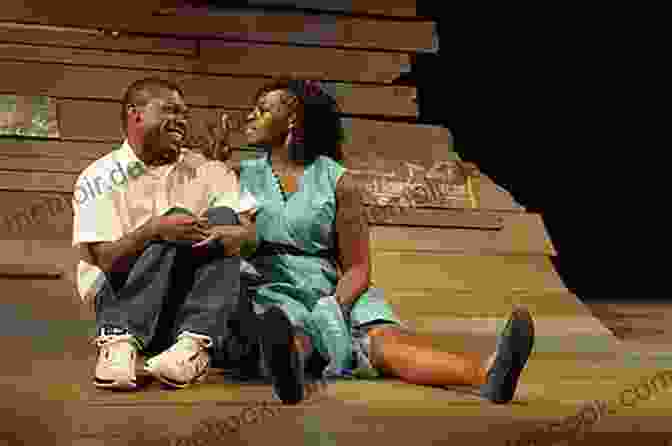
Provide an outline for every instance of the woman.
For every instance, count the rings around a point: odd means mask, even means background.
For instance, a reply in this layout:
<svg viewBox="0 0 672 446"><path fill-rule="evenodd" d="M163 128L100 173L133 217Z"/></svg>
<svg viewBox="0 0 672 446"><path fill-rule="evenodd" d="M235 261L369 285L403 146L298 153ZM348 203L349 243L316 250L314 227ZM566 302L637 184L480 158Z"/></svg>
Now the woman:
<svg viewBox="0 0 672 446"><path fill-rule="evenodd" d="M255 110L249 115L246 134L250 144L264 147L266 154L258 159L241 161L240 170L241 187L253 194L258 204L256 227L257 250L250 261L263 278L256 290L254 302L263 307L278 306L285 310L296 329L297 348L304 359L319 357L342 365L351 348L355 351L353 368L395 377L414 384L440 386L457 384L479 386L482 396L496 403L507 403L513 398L518 379L532 350L534 331L531 316L523 307L514 310L493 354L485 360L475 355L448 353L433 349L429 340L408 331L383 297L381 290L370 286L370 270L368 220L362 205L361 194L352 177L340 163L342 159L341 144L342 129L336 104L317 83L291 80L274 82L257 92ZM344 319L333 314L334 306L343 310ZM345 331L340 324L341 319L348 322ZM338 367L333 372L348 374Z"/></svg>

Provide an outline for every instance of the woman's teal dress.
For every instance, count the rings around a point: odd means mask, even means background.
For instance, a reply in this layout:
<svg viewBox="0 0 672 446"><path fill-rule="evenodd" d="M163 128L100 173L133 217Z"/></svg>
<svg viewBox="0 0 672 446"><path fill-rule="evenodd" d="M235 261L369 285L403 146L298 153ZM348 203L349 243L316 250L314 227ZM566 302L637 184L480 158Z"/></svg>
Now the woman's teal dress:
<svg viewBox="0 0 672 446"><path fill-rule="evenodd" d="M299 179L297 191L286 195L286 203L278 180L273 174L267 154L257 159L241 161L241 188L252 194L257 202L257 246L265 241L291 246L309 255L277 254L266 256L254 256L250 261L263 278L263 285L257 288L254 300L258 306L278 305L285 310L293 324L304 331L311 339L316 349L326 357L339 363L339 368L370 367L366 345L368 340L362 327L374 322L400 324L391 307L384 299L380 289L370 288L362 294L345 316L347 330L333 329L338 324L331 319L336 319L338 315L331 314L324 318L324 310L319 318L317 309L326 298L334 295L337 282L337 271L333 255L320 257L319 253L335 250L336 183L346 169L332 159L321 156L305 168L304 175ZM347 360L332 357L335 343L339 352L351 352Z"/></svg>

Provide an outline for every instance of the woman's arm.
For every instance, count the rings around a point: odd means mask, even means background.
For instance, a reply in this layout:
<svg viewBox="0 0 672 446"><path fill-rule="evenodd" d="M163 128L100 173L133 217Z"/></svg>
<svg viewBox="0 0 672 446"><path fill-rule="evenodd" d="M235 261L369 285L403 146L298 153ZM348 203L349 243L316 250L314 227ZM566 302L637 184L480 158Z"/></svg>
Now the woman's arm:
<svg viewBox="0 0 672 446"><path fill-rule="evenodd" d="M342 305L350 305L370 286L370 270L369 235L368 218L362 203L362 193L351 174L346 172L340 179L336 187L336 205L337 209L336 222L336 237L340 263L343 273L337 284L336 291L336 299Z"/></svg>

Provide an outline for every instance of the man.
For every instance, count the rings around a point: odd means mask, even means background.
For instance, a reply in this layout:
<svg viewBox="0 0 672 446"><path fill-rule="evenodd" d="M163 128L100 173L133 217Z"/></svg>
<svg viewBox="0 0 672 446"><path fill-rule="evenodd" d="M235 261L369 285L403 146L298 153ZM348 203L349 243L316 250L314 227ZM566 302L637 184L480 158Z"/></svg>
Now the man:
<svg viewBox="0 0 672 446"><path fill-rule="evenodd" d="M284 312L274 310L257 317L240 295L240 246L249 232L235 229L239 222L237 213L250 210L241 202L236 175L224 163L208 160L183 148L187 127L187 110L180 87L166 80L151 78L135 82L127 90L122 100L121 122L126 139L121 147L91 164L78 178L73 199L74 215L73 245L79 247L78 288L84 300L94 300L98 334L95 342L99 349L94 381L97 387L129 390L137 388L135 365L137 357L157 354L146 361L145 370L163 383L175 388L184 388L206 377L212 352L219 351L231 361L242 360L261 342L265 349L263 357L274 381L276 395L286 403L297 403L303 383L293 371L297 353L291 347L294 343L289 322ZM182 207L190 210L194 215L180 215ZM167 210L176 210L178 214L166 215Z"/></svg>

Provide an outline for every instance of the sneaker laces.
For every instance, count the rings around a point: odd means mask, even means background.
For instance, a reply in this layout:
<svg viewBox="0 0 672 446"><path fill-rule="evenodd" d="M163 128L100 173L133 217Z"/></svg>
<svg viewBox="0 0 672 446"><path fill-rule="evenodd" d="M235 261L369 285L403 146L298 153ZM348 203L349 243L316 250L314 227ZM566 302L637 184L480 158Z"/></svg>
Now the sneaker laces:
<svg viewBox="0 0 672 446"><path fill-rule="evenodd" d="M116 365L124 365L128 360L128 351L120 347L125 343L131 344L135 348L133 344L133 336L128 334L126 335L100 335L91 342L98 347L106 360ZM131 357L133 354L131 351Z"/></svg>
<svg viewBox="0 0 672 446"><path fill-rule="evenodd" d="M177 340L166 352L200 353L201 351L205 351L209 343L207 339L203 339L189 335L183 335L177 338ZM178 364L185 365L185 358L180 358ZM189 355L187 359L191 360L194 355Z"/></svg>

